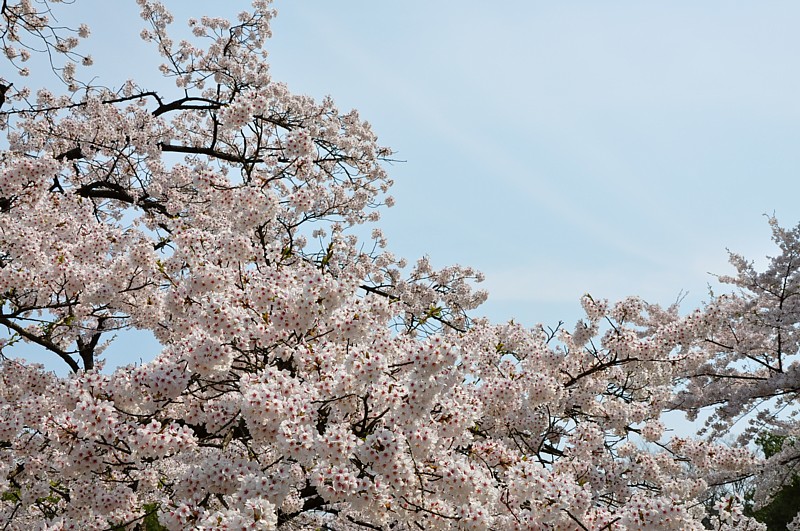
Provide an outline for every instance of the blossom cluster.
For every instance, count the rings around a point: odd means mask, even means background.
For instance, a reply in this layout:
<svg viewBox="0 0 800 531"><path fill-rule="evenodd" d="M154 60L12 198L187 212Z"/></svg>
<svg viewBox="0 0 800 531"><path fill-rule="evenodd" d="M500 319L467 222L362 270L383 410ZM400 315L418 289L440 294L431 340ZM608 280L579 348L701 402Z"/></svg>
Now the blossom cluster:
<svg viewBox="0 0 800 531"><path fill-rule="evenodd" d="M80 93L12 88L0 113L8 142L0 160L0 507L2 529L135 529L156 521L166 529L700 529L709 521L718 529L759 529L734 495L709 503L711 488L757 472L761 462L745 449L692 438L667 438L662 411L724 403L717 420L736 415L766 389L786 389L799 372L773 349L779 332L784 350L794 345L793 290L767 312L753 312L754 299L720 299L687 316L632 297L614 304L587 295L581 300L587 316L572 329L527 328L517 323L495 324L471 316L487 294L474 288L483 275L467 266L433 267L426 257L409 266L390 251L380 229L360 230L357 226L377 221L391 183L381 162L389 154L357 112L341 113L329 97L319 102L295 94L270 78L263 48L273 13L270 2L258 0L234 21L205 17L189 22L199 44L170 38L171 14L161 2L138 0L147 28L141 37L154 43L164 62L159 69L186 94L175 101L130 81L117 92L87 84ZM127 341L129 350L144 330L160 343L159 352L136 352L149 361L123 366L107 347ZM723 378L740 376L742 360L755 358L773 385L738 385L734 394L722 396ZM17 358L38 352L67 367L68 375ZM730 315L740 315L743 335L722 326ZM8 2L11 15L32 7L30 1ZM56 39L56 49L70 53L77 42ZM788 443L781 458L791 459L797 451ZM65 67L62 75L75 82L76 70Z"/></svg>

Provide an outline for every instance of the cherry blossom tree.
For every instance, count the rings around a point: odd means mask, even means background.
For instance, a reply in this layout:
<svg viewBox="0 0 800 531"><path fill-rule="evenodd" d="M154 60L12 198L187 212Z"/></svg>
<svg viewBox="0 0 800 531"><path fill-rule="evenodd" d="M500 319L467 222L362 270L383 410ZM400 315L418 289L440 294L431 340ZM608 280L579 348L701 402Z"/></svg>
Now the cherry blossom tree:
<svg viewBox="0 0 800 531"><path fill-rule="evenodd" d="M800 471L800 425L797 420L797 401L800 396L800 237L800 225L792 229L783 228L773 216L769 221L779 253L769 259L764 271L759 271L752 262L740 255L731 253L731 262L737 275L720 277L721 282L736 287L735 293L714 297L702 313L709 326L688 345L691 361L685 368L686 377L674 400L676 406L694 417L703 410L712 410L704 428L710 438L721 438L738 427L740 444L745 445L754 441L779 440L784 442L766 453L768 458L761 472L754 477L756 507L766 506L781 488L791 486ZM794 522L795 528L800 527L800 516Z"/></svg>
<svg viewBox="0 0 800 531"><path fill-rule="evenodd" d="M391 252L377 224L381 208L392 205L384 163L391 155L355 111L341 112L330 98L316 102L271 79L264 49L274 12L269 1L257 0L234 21L205 17L189 20L193 42L171 39L172 16L160 2L138 0L146 27L141 36L160 54L167 88L141 86L132 80L115 90L94 84L90 56L79 51L89 28L59 29L48 16L52 2L3 1L0 39L7 60L0 120L5 136L0 163L0 396L0 524L3 529L395 529L763 529L742 513L742 499L722 496L710 512L703 503L711 489L754 474L762 464L749 451L694 438L666 437L663 410L730 404L732 415L762 395L781 399L778 383L770 395L733 371L749 359L773 382L794 372L781 356L796 350L786 302L765 279L754 279L779 305L762 314L742 298L721 299L688 316L631 298L615 304L584 296L585 317L571 330L491 323L472 315L486 295L473 287L482 275L464 266L434 269L426 257L409 266ZM151 362L124 366L103 351L123 331L150 331L163 347ZM44 55L56 78L47 88L29 89L23 82L29 58ZM63 377L18 357L36 349L71 372ZM722 376L735 383L734 398L725 396ZM765 336L776 349L764 355Z"/></svg>
<svg viewBox="0 0 800 531"><path fill-rule="evenodd" d="M800 476L795 475L790 481L786 481L767 504L762 502L756 511L752 506L746 507L746 511L750 512L760 521L765 523L769 529L786 529L797 514L797 500L800 495ZM767 458L771 457L781 450L787 438L766 433L759 436L756 441L761 450ZM755 489L751 489L744 494L748 498L753 497Z"/></svg>

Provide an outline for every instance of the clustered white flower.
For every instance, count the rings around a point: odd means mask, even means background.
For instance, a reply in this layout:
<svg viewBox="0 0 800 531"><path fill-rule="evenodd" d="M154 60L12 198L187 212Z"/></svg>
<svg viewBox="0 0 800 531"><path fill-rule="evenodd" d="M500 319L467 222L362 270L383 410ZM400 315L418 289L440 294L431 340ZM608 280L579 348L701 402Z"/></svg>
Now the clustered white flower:
<svg viewBox="0 0 800 531"><path fill-rule="evenodd" d="M687 316L631 297L616 304L584 295L585 319L570 330L528 329L515 322L498 325L468 316L487 296L473 286L484 277L469 267L434 268L426 257L409 267L389 250L381 230L354 231L355 226L376 221L391 183L380 163L389 154L356 112L341 114L332 101L294 95L269 77L263 46L274 14L269 1L259 0L235 21L206 17L189 22L204 47L170 38L171 15L159 1L138 0L149 27L142 35L165 59L161 69L187 96L171 102L128 81L119 92L80 84L78 66L69 59L59 71L69 94L14 87L0 113L9 144L0 157L0 442L0 526L8 530L129 528L155 519L168 530L313 528L348 529L703 529L704 520L719 529L759 529L742 511L742 500L728 495L704 506L711 486L756 473L763 464L748 451L694 438L669 438L660 414L667 408L695 409L721 403L712 430L719 432L757 398L782 389L797 389L798 365L781 356L794 354L798 233L774 230L784 253L762 278L741 259L735 284L757 295L722 298ZM102 371L105 346L137 337L130 330L149 331L163 347L152 361ZM35 11L30 0L18 0L4 10L10 43ZM38 350L67 365L68 377L13 357ZM54 49L71 59L78 37L54 40ZM762 474L771 489L779 487L773 459ZM778 283L786 287L779 304L764 305ZM759 364L754 379L741 378L747 359ZM789 443L778 456L790 462L800 451ZM15 48L5 47L8 60L27 59ZM785 424L784 433L797 436L796 425ZM90 29L81 25L76 36L86 38ZM35 28L51 28L43 17Z"/></svg>

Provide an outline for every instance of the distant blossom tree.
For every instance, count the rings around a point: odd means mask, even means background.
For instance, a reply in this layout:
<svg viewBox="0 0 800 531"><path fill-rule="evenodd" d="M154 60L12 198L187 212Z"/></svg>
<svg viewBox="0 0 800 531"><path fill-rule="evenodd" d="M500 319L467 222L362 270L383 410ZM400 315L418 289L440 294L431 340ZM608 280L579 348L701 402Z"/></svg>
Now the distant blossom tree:
<svg viewBox="0 0 800 531"><path fill-rule="evenodd" d="M49 17L50 1L3 1L0 38L5 58L0 125L4 134L0 164L0 503L0 529L266 529L405 530L426 529L765 529L742 513L742 500L724 495L710 511L703 502L711 489L756 474L764 465L747 450L694 438L667 438L661 416L666 409L718 407L712 434L721 433L734 417L763 399L791 409L797 390L797 249L798 232L775 229L784 254L761 276L738 257L740 294L717 299L688 316L631 298L616 304L584 296L585 317L572 331L499 325L468 316L486 297L471 287L481 274L460 265L436 270L425 257L410 267L391 253L378 227L365 240L355 228L377 222L391 184L382 165L391 155L355 111L341 113L330 99L316 102L271 79L263 49L274 12L267 0L258 0L235 21L205 17L189 21L196 42L172 41L170 13L158 1L138 0L147 29L141 34L162 56L161 72L175 87L144 87L131 80L115 91L89 82L92 59L78 50L89 29L59 29ZM104 350L119 331L148 330L163 347L151 362L104 371ZM34 56L45 57L56 77L50 87L31 90L22 83ZM766 486L779 485L782 468L797 462L800 449L788 445L766 463ZM70 371L65 378L15 356L36 348ZM761 413L757 420L796 440L797 424Z"/></svg>
<svg viewBox="0 0 800 531"><path fill-rule="evenodd" d="M786 477L782 479L780 488L775 492L770 492L770 496L764 496L764 489L762 485L761 499L757 510L752 504L746 504L745 513L754 515L759 521L764 522L769 530L785 530L798 514L798 505L797 501L800 497L800 475L794 474L793 477ZM769 433L764 433L756 438L756 442L767 459L780 452L787 441L786 437L773 435ZM749 499L753 497L756 489L750 488L745 493L745 497ZM750 487L750 482L746 482L745 487ZM780 461L779 466L784 465ZM789 466L790 470L795 467Z"/></svg>
<svg viewBox="0 0 800 531"><path fill-rule="evenodd" d="M701 410L710 409L714 412L706 422L705 432L714 440L724 436L741 420L746 425L737 441L742 445L754 442L763 449L767 459L758 475L754 477L756 509L768 506L776 494L796 489L796 479L800 473L800 426L797 419L800 394L800 225L792 229L782 228L774 217L770 219L774 241L780 252L770 259L764 271L758 271L752 262L739 255L731 254L731 262L738 274L719 278L722 282L735 286L735 294L715 296L702 313L710 325L693 343L689 357L695 360L687 367L683 383L674 398L675 406L695 417ZM800 530L800 513L790 527ZM800 507L795 500L796 512L800 512Z"/></svg>

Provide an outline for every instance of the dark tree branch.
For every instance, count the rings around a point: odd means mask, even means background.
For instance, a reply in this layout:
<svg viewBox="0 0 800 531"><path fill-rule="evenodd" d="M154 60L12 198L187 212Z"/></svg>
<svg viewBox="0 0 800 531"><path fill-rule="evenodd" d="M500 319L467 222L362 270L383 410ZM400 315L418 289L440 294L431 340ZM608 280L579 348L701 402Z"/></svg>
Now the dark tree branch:
<svg viewBox="0 0 800 531"><path fill-rule="evenodd" d="M60 348L47 338L38 336L28 331L11 320L2 316L0 323L1 324L14 331L24 338L43 347L59 356L70 368L73 372L77 373L80 369L79 364L65 351Z"/></svg>
<svg viewBox="0 0 800 531"><path fill-rule="evenodd" d="M167 152L172 152L190 154L204 155L229 162L241 164L251 164L264 162L264 159L255 157L247 157L240 155L231 154L210 148L175 145L162 142L158 144L162 151Z"/></svg>

